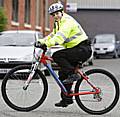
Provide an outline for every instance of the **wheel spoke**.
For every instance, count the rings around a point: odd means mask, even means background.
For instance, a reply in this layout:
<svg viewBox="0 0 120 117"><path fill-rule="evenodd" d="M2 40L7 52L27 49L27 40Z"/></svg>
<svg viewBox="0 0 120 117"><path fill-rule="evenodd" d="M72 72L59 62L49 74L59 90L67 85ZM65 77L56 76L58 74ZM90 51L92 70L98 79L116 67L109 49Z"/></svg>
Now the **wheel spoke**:
<svg viewBox="0 0 120 117"><path fill-rule="evenodd" d="M92 94L82 95L76 96L76 100L79 106L85 111L91 114L103 114L111 110L116 104L119 98L119 87L118 83L115 78L112 74L104 70L98 69L94 70L91 70L87 72L86 71L86 76L87 74L89 78L89 82L90 82L100 90L100 93L98 94ZM88 91L92 92L96 90L92 90L92 87L89 85L88 84L85 80L84 80L77 82L75 89L76 94L78 92L90 92Z"/></svg>
<svg viewBox="0 0 120 117"><path fill-rule="evenodd" d="M2 83L2 94L3 98L8 105L9 106L14 109L20 111L29 111L34 109L41 105L45 99L48 91L48 87L46 79L44 75L40 71L35 74L29 85L25 91L23 88L23 87L27 78L28 78L30 72L29 72L31 68L32 67L28 66L21 65L9 71L5 78L4 79ZM26 72L23 72L24 71Z"/></svg>

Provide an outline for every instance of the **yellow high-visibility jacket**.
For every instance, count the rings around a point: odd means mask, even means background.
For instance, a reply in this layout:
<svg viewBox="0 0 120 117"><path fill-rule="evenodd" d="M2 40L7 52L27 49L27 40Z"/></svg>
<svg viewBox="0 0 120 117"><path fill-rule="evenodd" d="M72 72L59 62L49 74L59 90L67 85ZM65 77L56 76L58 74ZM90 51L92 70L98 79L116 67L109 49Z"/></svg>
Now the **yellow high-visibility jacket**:
<svg viewBox="0 0 120 117"><path fill-rule="evenodd" d="M65 13L64 12L63 16L59 22L55 22L55 25L53 30L46 38L42 40L37 40L40 41L43 45L43 43L47 45L47 47L49 47L57 45L61 45L65 47L66 48L71 48L77 45L81 42L89 38L87 36L86 34L80 25L74 18L70 16Z"/></svg>

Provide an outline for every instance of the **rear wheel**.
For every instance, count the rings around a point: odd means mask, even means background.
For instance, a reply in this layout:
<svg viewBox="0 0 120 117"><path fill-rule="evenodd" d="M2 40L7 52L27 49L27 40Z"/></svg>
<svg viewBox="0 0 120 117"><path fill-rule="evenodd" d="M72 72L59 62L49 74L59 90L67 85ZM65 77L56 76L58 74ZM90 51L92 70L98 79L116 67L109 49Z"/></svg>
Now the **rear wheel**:
<svg viewBox="0 0 120 117"><path fill-rule="evenodd" d="M113 109L116 104L117 104L119 97L119 85L117 81L113 75L105 70L99 69L92 69L84 73L89 77L89 81L100 90L100 93L98 94L94 94L80 95L75 97L76 101L80 108L84 110L86 112L90 114L94 114L97 115L106 113ZM76 93L81 92L88 91L92 92L95 90L84 80L82 79L78 81L75 87L75 91Z"/></svg>
<svg viewBox="0 0 120 117"><path fill-rule="evenodd" d="M26 111L24 112L30 111L37 108L38 107L43 103L47 95L48 90L48 86L47 81L45 77L42 73L42 72L37 70L33 78L30 83L30 84L26 90L22 87L24 86L26 80L28 77L31 71L31 66L25 65L21 65L14 68L7 73L2 83L1 91L2 89L2 95L4 100L7 104L9 106L13 109L17 110L18 111Z"/></svg>

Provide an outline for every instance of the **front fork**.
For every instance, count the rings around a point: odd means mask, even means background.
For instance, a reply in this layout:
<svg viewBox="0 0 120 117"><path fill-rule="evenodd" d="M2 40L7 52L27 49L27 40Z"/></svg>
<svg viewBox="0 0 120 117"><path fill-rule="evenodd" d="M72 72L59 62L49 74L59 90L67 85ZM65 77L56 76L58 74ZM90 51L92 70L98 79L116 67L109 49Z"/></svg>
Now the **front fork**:
<svg viewBox="0 0 120 117"><path fill-rule="evenodd" d="M27 90L27 88L29 85L34 75L37 68L38 68L39 62L37 62L32 66L31 71L23 87L24 90Z"/></svg>

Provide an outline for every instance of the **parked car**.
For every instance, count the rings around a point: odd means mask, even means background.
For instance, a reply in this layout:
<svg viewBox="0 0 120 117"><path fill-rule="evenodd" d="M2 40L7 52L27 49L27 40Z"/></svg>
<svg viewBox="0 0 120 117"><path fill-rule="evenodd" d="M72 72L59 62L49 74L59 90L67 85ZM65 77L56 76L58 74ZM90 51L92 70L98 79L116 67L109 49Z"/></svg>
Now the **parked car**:
<svg viewBox="0 0 120 117"><path fill-rule="evenodd" d="M120 55L120 40L118 40L115 34L98 34L100 35L96 35L94 39L94 46L93 44L94 50L94 55L97 59L98 58L102 56L107 56L105 55L110 56L114 58L118 58Z"/></svg>
<svg viewBox="0 0 120 117"><path fill-rule="evenodd" d="M43 37L42 33L35 31L21 30L17 31L13 30L15 31L11 30L13 31L5 31L0 34L0 75L3 76L12 68L18 65L27 64L32 64L33 56L33 52L34 48L33 45L34 43L38 38L43 39ZM46 73L46 68L44 67L42 67L42 70L45 70ZM48 55L50 55L49 53L48 51Z"/></svg>

